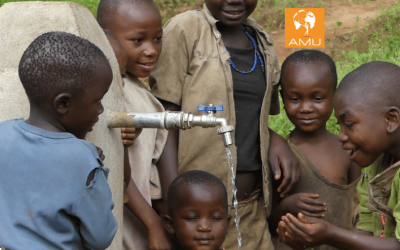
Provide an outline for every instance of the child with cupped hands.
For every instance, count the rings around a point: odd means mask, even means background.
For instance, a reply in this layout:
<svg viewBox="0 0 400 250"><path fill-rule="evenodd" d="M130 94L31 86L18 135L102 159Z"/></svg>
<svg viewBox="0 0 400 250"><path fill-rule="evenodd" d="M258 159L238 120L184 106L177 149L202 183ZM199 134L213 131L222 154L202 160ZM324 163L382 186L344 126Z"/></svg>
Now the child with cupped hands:
<svg viewBox="0 0 400 250"><path fill-rule="evenodd" d="M290 55L283 63L281 74L281 93L286 113L290 121L295 125L295 129L286 138L300 164L300 180L283 200L277 201L278 205L273 210L271 218L271 231L275 231L281 216L287 213L294 215L301 213L311 217L321 218L339 227L349 230L353 228L356 222L358 211L358 198L356 189L357 181L361 172L359 167L350 161L348 153L343 150L337 136L326 130L326 124L333 112L333 100L336 89L337 77L335 63L327 54L317 50L301 50ZM280 241L275 236L274 242L276 250L291 249L287 245ZM335 248L324 245L314 249L322 250Z"/></svg>
<svg viewBox="0 0 400 250"><path fill-rule="evenodd" d="M370 193L367 200L360 194L360 219L355 232L340 228L324 220L307 216L300 212L297 216L289 214L283 216L277 231L282 240L294 249L303 249L326 244L336 248L346 250L361 249L365 250L380 249L400 249L400 227L397 222L400 218L399 192L400 188L400 161L400 102L398 95L400 88L400 67L392 63L375 61L364 64L345 76L338 88L334 101L335 115L341 127L339 138L342 144L342 148L349 152L351 161L355 163L361 168L368 167L358 188L359 194Z"/></svg>

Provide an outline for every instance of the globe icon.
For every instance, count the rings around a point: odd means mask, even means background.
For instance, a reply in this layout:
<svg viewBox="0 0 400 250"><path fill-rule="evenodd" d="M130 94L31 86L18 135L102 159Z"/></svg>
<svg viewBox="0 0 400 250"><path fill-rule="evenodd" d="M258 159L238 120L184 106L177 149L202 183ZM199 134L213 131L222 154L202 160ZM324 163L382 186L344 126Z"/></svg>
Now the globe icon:
<svg viewBox="0 0 400 250"><path fill-rule="evenodd" d="M308 33L310 28L312 29L315 25L316 19L314 14L310 11L307 12L303 10L299 10L293 17L293 21L297 31L300 27L305 27L306 29L304 36L308 36Z"/></svg>

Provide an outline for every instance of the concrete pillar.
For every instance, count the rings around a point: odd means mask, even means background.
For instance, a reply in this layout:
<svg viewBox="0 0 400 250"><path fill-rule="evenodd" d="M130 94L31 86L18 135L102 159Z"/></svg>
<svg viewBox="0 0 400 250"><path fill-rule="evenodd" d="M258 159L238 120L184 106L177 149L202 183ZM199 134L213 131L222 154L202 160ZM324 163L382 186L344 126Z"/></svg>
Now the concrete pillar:
<svg viewBox="0 0 400 250"><path fill-rule="evenodd" d="M123 93L118 63L111 47L104 33L89 10L77 4L69 2L15 2L4 4L0 9L0 121L18 118L29 118L29 104L24 90L18 76L18 65L23 52L34 39L45 32L54 31L62 31L71 33L89 40L101 49L107 57L112 67L114 76L112 85L103 100L105 111L91 133L87 135L87 140L102 148L106 157L105 166L111 169L108 180L111 187L115 207L113 211L119 223L119 228L112 244L108 249L117 250L122 249L122 223L123 189L123 150L120 129L107 129L107 117L110 111L124 111Z"/></svg>

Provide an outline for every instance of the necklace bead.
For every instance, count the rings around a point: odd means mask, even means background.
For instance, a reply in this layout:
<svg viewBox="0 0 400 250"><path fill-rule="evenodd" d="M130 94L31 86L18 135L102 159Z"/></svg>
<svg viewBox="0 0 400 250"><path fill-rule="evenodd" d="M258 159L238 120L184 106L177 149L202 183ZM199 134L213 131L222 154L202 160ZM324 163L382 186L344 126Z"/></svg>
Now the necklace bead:
<svg viewBox="0 0 400 250"><path fill-rule="evenodd" d="M257 50L257 45L255 41L248 33L248 32L243 29L243 30L248 37L252 42L255 49L255 53L254 62L252 67L250 71L242 71L238 69L237 68L234 64L230 57L229 60L229 61L232 68L239 72L243 74L247 74L252 72L255 70L257 63L257 58L259 59L261 66L261 67L264 73L264 66L263 61L260 54ZM226 51L228 52L227 48Z"/></svg>

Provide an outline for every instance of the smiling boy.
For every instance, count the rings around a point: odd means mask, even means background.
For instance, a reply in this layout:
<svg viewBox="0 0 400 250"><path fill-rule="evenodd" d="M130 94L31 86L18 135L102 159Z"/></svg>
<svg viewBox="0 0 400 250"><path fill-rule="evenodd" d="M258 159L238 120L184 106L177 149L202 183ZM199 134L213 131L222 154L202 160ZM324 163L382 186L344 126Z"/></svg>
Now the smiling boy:
<svg viewBox="0 0 400 250"><path fill-rule="evenodd" d="M398 96L400 89L400 67L392 63L375 61L362 65L345 76L338 88L334 101L335 115L341 127L339 139L342 144L342 148L350 153L350 160L356 163L359 167L364 168L370 166L382 155L384 160L378 164L379 168L373 167L374 172L379 173L375 176L370 176L368 186L363 185L363 192L369 192L369 200L360 200L365 209L360 215L360 231L354 232L339 228L323 220L307 217L301 214L297 218L289 214L283 217L279 225L278 232L281 239L294 248L299 249L327 244L338 249L350 250L357 249L369 250L376 249L400 249L400 226L398 222L400 218L400 165L400 100Z"/></svg>
<svg viewBox="0 0 400 250"><path fill-rule="evenodd" d="M97 15L98 22L102 28L112 33L119 41L125 50L128 58L126 68L124 91L125 109L130 112L161 112L165 111L160 102L152 95L148 89L138 78L149 76L162 51L162 38L163 32L160 13L155 3L150 0L141 1L137 0L102 0L99 4ZM126 190L129 200L124 207L124 232L123 237L124 249L144 250L151 249L171 249L171 241L161 219L151 206L155 200L160 200L167 193L167 189L161 190L160 178L158 172L162 167L162 157L168 133L165 129L143 129L140 135L128 150L133 182L131 181Z"/></svg>
<svg viewBox="0 0 400 250"><path fill-rule="evenodd" d="M164 223L169 232L174 235L178 243L178 250L195 250L199 249L206 250L217 250L221 248L228 231L228 227L231 217L228 213L227 192L223 183L215 176L207 172L198 170L193 170L185 173L179 176L171 183L168 193L168 207L169 215L164 215Z"/></svg>

